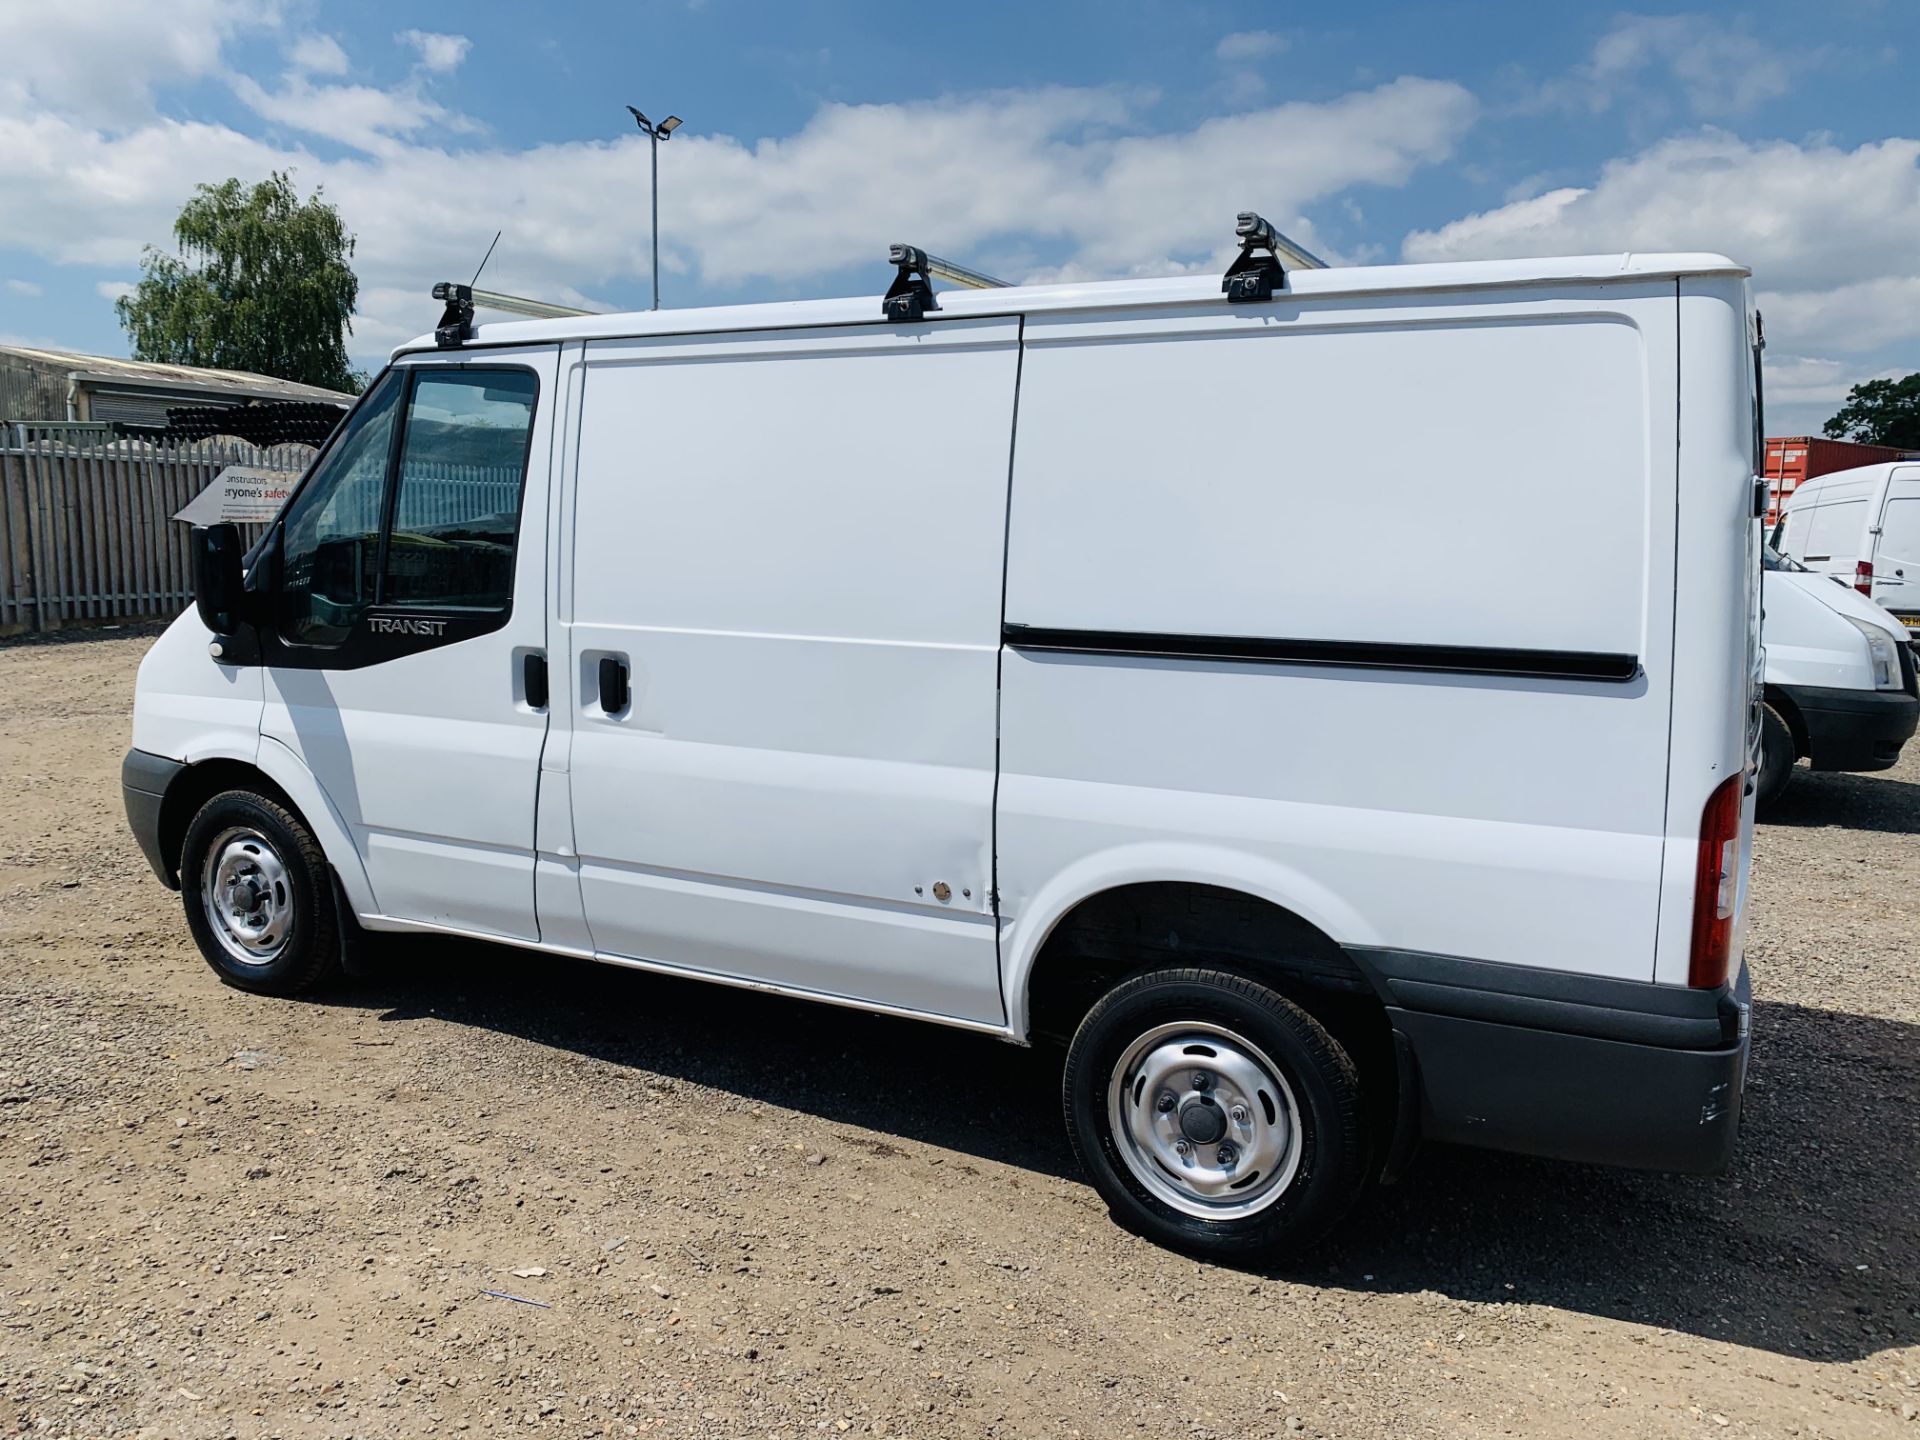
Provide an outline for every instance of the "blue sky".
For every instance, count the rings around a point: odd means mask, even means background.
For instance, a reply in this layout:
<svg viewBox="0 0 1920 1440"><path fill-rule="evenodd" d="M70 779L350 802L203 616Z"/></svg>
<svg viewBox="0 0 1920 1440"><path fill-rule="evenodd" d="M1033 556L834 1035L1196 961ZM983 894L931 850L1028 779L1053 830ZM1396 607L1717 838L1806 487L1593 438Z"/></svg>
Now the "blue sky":
<svg viewBox="0 0 1920 1440"><path fill-rule="evenodd" d="M1815 430L1855 379L1920 368L1920 111L1911 74L1920 50L1920 5L1911 0L1623 8L1453 0L1311 8L1229 3L980 4L922 9L899 21L875 4L641 3L402 5L354 0L172 0L167 4L0 2L0 327L8 339L124 354L111 303L196 182L290 167L302 187L323 186L358 235L363 298L351 349L369 367L433 320L432 281L467 277L497 227L505 232L486 277L494 286L619 308L647 303L646 151L623 105L687 118L662 155L663 292L669 305L860 292L885 285L884 246L904 238L1017 279L1161 273L1220 265L1236 209L1256 207L1332 259L1350 262L1680 248L1721 250L1753 265L1771 336L1773 430Z"/></svg>

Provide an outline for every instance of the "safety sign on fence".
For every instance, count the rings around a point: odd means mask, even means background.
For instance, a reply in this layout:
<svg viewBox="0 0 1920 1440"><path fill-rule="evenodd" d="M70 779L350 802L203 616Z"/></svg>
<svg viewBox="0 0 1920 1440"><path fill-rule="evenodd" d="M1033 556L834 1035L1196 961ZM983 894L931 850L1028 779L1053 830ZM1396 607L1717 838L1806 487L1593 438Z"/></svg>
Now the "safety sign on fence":
<svg viewBox="0 0 1920 1440"><path fill-rule="evenodd" d="M299 473L244 465L228 465L218 474L210 485L171 518L201 526L218 523L257 524L273 519L299 478Z"/></svg>

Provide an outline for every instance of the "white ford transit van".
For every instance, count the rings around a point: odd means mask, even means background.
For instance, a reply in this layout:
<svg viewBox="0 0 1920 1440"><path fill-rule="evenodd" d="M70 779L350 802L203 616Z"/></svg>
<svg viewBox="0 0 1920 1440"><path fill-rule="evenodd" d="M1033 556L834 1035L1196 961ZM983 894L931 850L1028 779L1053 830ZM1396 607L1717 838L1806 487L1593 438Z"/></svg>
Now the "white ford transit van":
<svg viewBox="0 0 1920 1440"><path fill-rule="evenodd" d="M1765 810L1787 786L1797 759L1806 758L1814 770L1868 772L1892 768L1920 718L1920 689L1907 632L1892 615L1857 592L1768 548L1763 553L1764 706L1756 790L1756 805Z"/></svg>
<svg viewBox="0 0 1920 1440"><path fill-rule="evenodd" d="M1838 577L1889 611L1909 630L1920 635L1920 461L1882 463L1829 473L1805 482L1787 499L1773 543L1781 553L1817 573Z"/></svg>
<svg viewBox="0 0 1920 1440"><path fill-rule="evenodd" d="M395 353L244 563L230 527L196 532L199 599L143 661L123 782L131 825L215 971L233 986L288 995L328 976L364 930L464 936L919 1018L1021 1041L1064 1039L1066 1127L1098 1190L1123 1222L1189 1251L1241 1255L1304 1243L1425 1137L1581 1160L1713 1172L1734 1144L1748 1044L1745 928L1759 673L1753 342L1746 271L1710 254L1295 270L1249 248L1224 282L1199 277L934 293L908 265L881 298L482 324L455 293L440 330ZM1485 556L1491 542L1550 562L1555 583L1526 594ZM1431 503L1452 465L1474 479Z"/></svg>

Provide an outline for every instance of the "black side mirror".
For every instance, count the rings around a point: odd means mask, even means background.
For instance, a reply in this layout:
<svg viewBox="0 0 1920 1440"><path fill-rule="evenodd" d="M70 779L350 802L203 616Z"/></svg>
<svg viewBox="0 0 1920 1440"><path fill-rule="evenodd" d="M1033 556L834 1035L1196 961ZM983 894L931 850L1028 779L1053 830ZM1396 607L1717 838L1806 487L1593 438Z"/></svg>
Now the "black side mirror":
<svg viewBox="0 0 1920 1440"><path fill-rule="evenodd" d="M231 637L241 628L244 590L242 563L244 548L237 526L231 523L222 523L207 527L194 527L191 536L191 552L196 610L203 624L215 635L217 644L222 638Z"/></svg>

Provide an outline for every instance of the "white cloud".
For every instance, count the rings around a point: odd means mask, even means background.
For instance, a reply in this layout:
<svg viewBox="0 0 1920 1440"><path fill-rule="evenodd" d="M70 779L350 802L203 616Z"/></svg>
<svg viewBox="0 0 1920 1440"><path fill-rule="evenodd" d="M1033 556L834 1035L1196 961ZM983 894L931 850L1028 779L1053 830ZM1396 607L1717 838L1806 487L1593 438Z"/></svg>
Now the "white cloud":
<svg viewBox="0 0 1920 1440"><path fill-rule="evenodd" d="M331 36L316 33L301 36L288 48L288 59L294 70L305 74L338 76L348 73L350 66L349 57L341 45Z"/></svg>
<svg viewBox="0 0 1920 1440"><path fill-rule="evenodd" d="M1907 373L1907 369L1875 367L1833 358L1774 353L1770 345L1765 364L1765 403L1768 434L1777 435L1821 435L1825 421L1839 410L1853 386L1876 378L1897 378Z"/></svg>
<svg viewBox="0 0 1920 1440"><path fill-rule="evenodd" d="M419 63L424 69L438 73L451 72L462 63L471 46L470 38L462 35L430 32L415 29L408 29L395 36L396 42L411 46L417 52Z"/></svg>
<svg viewBox="0 0 1920 1440"><path fill-rule="evenodd" d="M1771 337L1792 352L1864 353L1886 344L1920 339L1920 140L1892 138L1847 150L1828 143L1746 142L1716 130L1663 141L1634 156L1609 162L1591 187L1558 189L1406 237L1402 252L1409 261L1669 249L1723 252L1751 266Z"/></svg>
<svg viewBox="0 0 1920 1440"><path fill-rule="evenodd" d="M1808 404L1833 408L1842 402L1850 386L1855 383L1855 369L1839 359L1768 353L1765 364L1766 398L1770 409L1776 405L1796 406Z"/></svg>
<svg viewBox="0 0 1920 1440"><path fill-rule="evenodd" d="M174 216L197 182L217 182L230 176L264 177L271 169L299 163L299 157L221 126L159 119L124 133L110 133L42 112L23 117L0 112L0 245L58 262L123 268L136 262L144 245L169 243Z"/></svg>
<svg viewBox="0 0 1920 1440"><path fill-rule="evenodd" d="M1680 14L1659 16L1625 15L1596 44L1588 62L1569 76L1544 86L1537 99L1538 104L1584 109L1596 114L1619 105L1644 111L1661 105L1657 86L1674 86L1694 114L1705 119L1737 115L1791 91L1795 64L1804 65L1808 57L1765 44L1727 16Z"/></svg>
<svg viewBox="0 0 1920 1440"><path fill-rule="evenodd" d="M9 292L30 298L39 296L43 293L40 284L22 279L10 278L5 283L6 288Z"/></svg>
<svg viewBox="0 0 1920 1440"><path fill-rule="evenodd" d="M1245 64L1261 60L1283 52L1289 44L1285 37L1275 32L1264 30L1253 30L1229 33L1216 44L1215 57L1226 64Z"/></svg>
<svg viewBox="0 0 1920 1440"><path fill-rule="evenodd" d="M56 4L9 0L0 10L0 111L21 116L45 109L103 124L127 124L150 115L154 90L203 78L221 69L223 43L241 33L278 24L281 0L168 0L164 3L127 4L122 0L56 0Z"/></svg>
<svg viewBox="0 0 1920 1440"><path fill-rule="evenodd" d="M1920 336L1920 273L1879 277L1827 290L1798 291L1763 290L1758 299L1769 335L1791 336L1796 346L1860 352ZM1920 262L1911 267L1920 272Z"/></svg>
<svg viewBox="0 0 1920 1440"><path fill-rule="evenodd" d="M238 74L230 79L237 97L263 119L375 154L396 153L399 141L435 126L469 131L473 124L408 86L387 90L355 85L316 85L300 74L286 76L279 91L268 91L250 77Z"/></svg>
<svg viewBox="0 0 1920 1440"><path fill-rule="evenodd" d="M103 299L111 302L133 293L136 287L130 283L122 281L102 280L95 283L95 293Z"/></svg>

